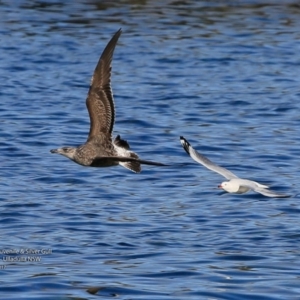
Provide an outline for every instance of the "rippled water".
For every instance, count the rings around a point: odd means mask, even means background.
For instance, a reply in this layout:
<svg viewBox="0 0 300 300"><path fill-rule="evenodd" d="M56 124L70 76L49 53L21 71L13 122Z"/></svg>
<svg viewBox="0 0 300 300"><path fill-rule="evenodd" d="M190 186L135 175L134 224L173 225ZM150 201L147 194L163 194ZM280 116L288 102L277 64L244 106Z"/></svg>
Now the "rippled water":
<svg viewBox="0 0 300 300"><path fill-rule="evenodd" d="M300 29L300 5L285 1L230 1L167 1L77 1L61 3L53 1L0 1L0 52L0 138L1 160L0 187L1 191L0 290L2 299L263 299L299 299L300 261L300 212L298 191L300 140ZM77 145L85 141L90 126L85 101L91 75L100 54L113 33L120 28L124 29L113 60L112 84L116 105L115 134L121 134L142 158L168 163L171 167L144 166L142 174L135 174L121 167L97 169L80 167L63 157L50 154L49 150L64 145ZM254 193L243 195L224 194L215 188L224 179L194 162L186 155L179 142L179 135L185 136L197 150L241 176L272 185L274 190L293 195L286 199L270 199Z"/></svg>

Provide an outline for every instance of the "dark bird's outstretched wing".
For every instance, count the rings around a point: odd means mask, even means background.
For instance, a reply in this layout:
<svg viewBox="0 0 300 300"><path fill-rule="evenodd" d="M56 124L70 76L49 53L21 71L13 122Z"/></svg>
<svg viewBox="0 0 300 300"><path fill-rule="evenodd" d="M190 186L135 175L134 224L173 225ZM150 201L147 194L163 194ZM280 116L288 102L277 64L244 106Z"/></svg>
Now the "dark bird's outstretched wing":
<svg viewBox="0 0 300 300"><path fill-rule="evenodd" d="M146 160L142 160L138 158L130 157L113 156L109 156L105 157L106 156L102 156L94 159L90 166L95 167L102 166L106 164L110 164L113 162L119 163L124 167L136 173L140 173L141 169L140 164L150 165L157 166L169 166L164 164L156 162Z"/></svg>
<svg viewBox="0 0 300 300"><path fill-rule="evenodd" d="M119 29L114 35L109 42L105 48L100 58L92 76L91 83L87 98L86 103L90 118L90 130L88 140L102 133L110 135L112 132L115 116L113 95L112 93L110 81L111 73L111 64L114 50L118 40L121 34L121 29Z"/></svg>

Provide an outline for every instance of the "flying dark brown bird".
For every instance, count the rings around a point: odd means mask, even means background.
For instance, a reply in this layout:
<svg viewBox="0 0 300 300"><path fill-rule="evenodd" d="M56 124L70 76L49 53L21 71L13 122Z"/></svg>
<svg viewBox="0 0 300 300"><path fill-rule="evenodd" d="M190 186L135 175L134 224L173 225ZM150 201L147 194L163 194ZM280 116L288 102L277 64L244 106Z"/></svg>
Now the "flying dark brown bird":
<svg viewBox="0 0 300 300"><path fill-rule="evenodd" d="M115 117L114 101L111 86L111 64L114 50L121 33L121 28L113 36L105 48L100 58L92 76L91 83L86 101L86 105L90 116L90 130L87 140L84 144L77 147L66 147L50 150L51 153L57 153L67 157L80 165L94 167L107 167L120 165L138 174L141 170L141 164L160 166L164 166L164 164L145 160L140 160L137 154L131 151L128 142L122 139L119 135L112 141L112 133Z"/></svg>

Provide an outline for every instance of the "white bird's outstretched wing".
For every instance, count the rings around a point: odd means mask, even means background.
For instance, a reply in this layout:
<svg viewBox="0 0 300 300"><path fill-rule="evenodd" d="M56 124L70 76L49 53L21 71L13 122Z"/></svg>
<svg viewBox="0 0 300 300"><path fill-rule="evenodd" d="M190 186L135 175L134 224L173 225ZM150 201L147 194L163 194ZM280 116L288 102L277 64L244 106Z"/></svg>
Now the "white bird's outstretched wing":
<svg viewBox="0 0 300 300"><path fill-rule="evenodd" d="M289 197L291 196L279 193L278 193L269 189L268 190L268 186L260 184L260 183L253 181L245 179L239 179L240 185L241 186L243 186L253 190L254 191L268 197L279 198L284 198Z"/></svg>
<svg viewBox="0 0 300 300"><path fill-rule="evenodd" d="M180 141L182 145L185 150L191 157L193 159L207 168L221 175L227 179L228 180L235 178L240 178L228 170L215 164L207 158L201 154L196 151L183 136L180 136Z"/></svg>
<svg viewBox="0 0 300 300"><path fill-rule="evenodd" d="M291 196L289 195L278 193L274 191L268 189L257 187L253 189L254 191L259 193L263 195L268 197L279 198L286 198Z"/></svg>

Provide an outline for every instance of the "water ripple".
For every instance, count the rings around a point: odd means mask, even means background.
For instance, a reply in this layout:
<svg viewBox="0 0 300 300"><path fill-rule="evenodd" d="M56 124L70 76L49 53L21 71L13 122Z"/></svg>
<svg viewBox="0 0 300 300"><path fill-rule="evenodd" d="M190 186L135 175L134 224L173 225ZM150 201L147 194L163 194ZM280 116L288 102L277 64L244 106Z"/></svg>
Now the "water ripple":
<svg viewBox="0 0 300 300"><path fill-rule="evenodd" d="M1 89L0 93L1 203L1 294L3 299L90 299L94 297L109 299L266 299L299 299L299 194L297 190L299 174L298 165L300 136L299 127L299 5L293 1L268 3L254 0L245 2L189 1L162 0L160 7L150 1L126 1L121 3L92 1L55 2L47 1L0 2L2 36L0 66ZM142 158L167 163L168 167L143 166L142 174L134 174L123 168L84 168L60 156L52 155L49 150L64 145L79 145L85 141L90 126L85 102L91 75L102 49L112 34L121 27L124 31L116 48L112 68L112 84L116 107L115 134L120 134ZM189 139L193 146L212 160L241 176L272 185L272 189L293 195L285 199L270 199L258 194L234 195L221 192L216 187L223 179L193 161L186 155L179 142L180 134Z"/></svg>

